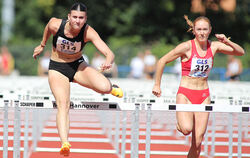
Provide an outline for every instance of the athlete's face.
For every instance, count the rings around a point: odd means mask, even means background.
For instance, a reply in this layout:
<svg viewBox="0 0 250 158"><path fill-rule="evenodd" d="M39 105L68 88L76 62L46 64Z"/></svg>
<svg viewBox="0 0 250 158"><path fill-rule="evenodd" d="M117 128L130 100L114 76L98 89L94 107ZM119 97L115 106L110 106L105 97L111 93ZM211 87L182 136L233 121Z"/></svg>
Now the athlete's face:
<svg viewBox="0 0 250 158"><path fill-rule="evenodd" d="M205 20L197 20L199 21L195 22L194 26L194 30L193 32L197 40L202 42L207 41L208 38L211 32L211 28L209 23Z"/></svg>
<svg viewBox="0 0 250 158"><path fill-rule="evenodd" d="M68 13L68 19L71 27L75 30L80 30L86 22L87 18L87 13L83 11L72 10L70 13L69 15Z"/></svg>

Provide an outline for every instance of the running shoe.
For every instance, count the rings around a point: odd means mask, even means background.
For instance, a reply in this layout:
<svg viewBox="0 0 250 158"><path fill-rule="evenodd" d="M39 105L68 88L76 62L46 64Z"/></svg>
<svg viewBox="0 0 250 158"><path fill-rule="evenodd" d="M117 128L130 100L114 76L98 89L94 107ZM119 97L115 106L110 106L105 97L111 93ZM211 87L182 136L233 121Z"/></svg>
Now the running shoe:
<svg viewBox="0 0 250 158"><path fill-rule="evenodd" d="M114 96L121 98L123 97L123 93L122 89L118 86L114 84L113 83L112 88L111 94Z"/></svg>
<svg viewBox="0 0 250 158"><path fill-rule="evenodd" d="M61 149L60 150L60 154L64 156L69 156L70 152L70 148L71 146L68 142L64 142L62 145Z"/></svg>

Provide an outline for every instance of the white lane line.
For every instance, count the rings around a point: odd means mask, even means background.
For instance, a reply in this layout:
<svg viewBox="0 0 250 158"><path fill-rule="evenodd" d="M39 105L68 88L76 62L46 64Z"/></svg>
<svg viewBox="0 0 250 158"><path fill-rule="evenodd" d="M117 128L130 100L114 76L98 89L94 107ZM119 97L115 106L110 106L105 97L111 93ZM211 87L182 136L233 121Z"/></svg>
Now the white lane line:
<svg viewBox="0 0 250 158"><path fill-rule="evenodd" d="M86 134L95 135L93 134L101 135L105 135L105 133L102 129L98 130L90 129L70 129L70 134ZM152 131L151 134L151 136L171 136L175 137L171 131ZM42 134L49 133L58 133L57 129L55 128L44 128L43 127ZM229 138L229 134L227 133L215 133L215 137L218 138ZM146 135L146 131L141 131L140 130L139 135ZM233 133L233 138L238 138L238 134L237 133ZM14 132L14 129L12 128L8 128L8 132ZM126 135L131 135L131 131L129 130L130 131L126 131ZM212 135L209 131L208 136L208 137L212 137ZM115 133L114 129L113 131L112 129L111 134L114 135ZM29 128L29 133L32 132L32 128ZM3 128L0 128L0 132L3 132ZM21 128L21 132L24 132L24 128ZM120 129L120 134L121 136L122 132ZM182 135L178 135L181 137L182 137Z"/></svg>
<svg viewBox="0 0 250 158"><path fill-rule="evenodd" d="M70 137L69 140L71 142L87 142L104 143L110 143L110 140L107 138L83 138L73 137L75 138ZM169 145L173 144L174 145L187 145L185 140L164 140L152 139L151 142L151 144L156 144ZM51 142L56 141L60 141L60 138L58 137L41 137L39 141L49 141ZM213 143L217 146L228 146L228 142L222 141L217 141ZM250 147L250 142L242 142L242 146L249 147ZM139 143L141 144L145 144L146 142L146 140L144 139L139 139ZM233 142L233 146L238 146L238 142ZM130 139L126 139L126 143L131 143L131 141ZM207 145L212 145L212 142L208 140ZM9 136L8 139L9 140L13 140L13 136ZM23 142L24 138L25 137L21 136L20 138ZM28 137L28 140L31 141L32 141L32 137ZM3 136L0 136L0 140L3 140ZM122 139L119 139L120 144L122 141ZM204 145L204 142L201 144Z"/></svg>
<svg viewBox="0 0 250 158"><path fill-rule="evenodd" d="M72 147L71 152L72 153L87 153L104 154L116 154L116 151L114 150L100 149L102 150L92 149L73 149ZM150 155L187 155L187 152L176 151L150 151ZM60 148L43 148L37 147L36 150L36 152L59 152ZM229 157L229 153L215 153L214 157L215 156ZM244 157L250 157L250 154L246 153L242 153L241 156ZM13 147L8 147L8 151L13 151ZM126 150L125 154L130 154L131 152L132 151ZM145 151L141 151L140 149L139 154L145 154ZM206 154L203 152L201 152L200 156L204 156ZM239 154L237 153L233 153L233 156L237 156ZM0 151L4 150L3 149L3 147L0 147ZM20 151L23 151L23 148L20 148Z"/></svg>

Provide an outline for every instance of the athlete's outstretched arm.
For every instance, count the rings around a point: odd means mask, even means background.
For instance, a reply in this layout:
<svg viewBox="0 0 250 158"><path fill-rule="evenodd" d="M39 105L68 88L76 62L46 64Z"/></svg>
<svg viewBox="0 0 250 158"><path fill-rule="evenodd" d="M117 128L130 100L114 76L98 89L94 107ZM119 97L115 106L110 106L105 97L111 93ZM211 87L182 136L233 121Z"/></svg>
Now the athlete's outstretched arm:
<svg viewBox="0 0 250 158"><path fill-rule="evenodd" d="M215 43L219 46L218 47L216 52L220 52L225 54L232 55L241 56L245 54L245 52L243 48L237 44L233 42L223 34L215 34L216 38L220 41Z"/></svg>
<svg viewBox="0 0 250 158"><path fill-rule="evenodd" d="M91 41L95 46L106 58L106 60L104 64L103 64L101 69L104 70L111 68L113 61L114 63L114 58L115 56L113 52L111 50L106 44L100 37L98 33L90 26L87 26L86 35L86 41Z"/></svg>
<svg viewBox="0 0 250 158"><path fill-rule="evenodd" d="M189 49L191 49L190 46L191 45L187 42L184 42L180 44L175 48L168 53L166 54L158 60L156 69L155 82L152 92L155 96L160 97L161 95L161 90L160 88L162 76L164 69L164 68L166 64L171 62L178 58L178 57L185 56Z"/></svg>
<svg viewBox="0 0 250 158"><path fill-rule="evenodd" d="M47 41L51 35L55 24L58 20L59 19L53 18L52 17L44 29L42 41L41 41L40 45L39 45L34 49L33 58L37 59L35 58L42 53L47 42Z"/></svg>

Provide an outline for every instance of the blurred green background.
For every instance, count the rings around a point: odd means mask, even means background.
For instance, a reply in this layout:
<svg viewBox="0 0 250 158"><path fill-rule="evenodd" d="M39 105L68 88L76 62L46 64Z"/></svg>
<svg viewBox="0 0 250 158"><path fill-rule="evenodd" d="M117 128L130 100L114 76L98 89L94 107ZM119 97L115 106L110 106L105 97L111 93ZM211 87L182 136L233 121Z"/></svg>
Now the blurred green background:
<svg viewBox="0 0 250 158"><path fill-rule="evenodd" d="M128 65L132 57L136 56L137 52L147 47L152 48L152 53L159 58L181 42L193 38L192 34L187 32L188 27L183 16L185 13L192 20L201 15L207 16L211 21L213 29L209 39L216 40L214 34L217 33L223 33L233 41L241 45L245 49L246 54L239 58L242 60L244 69L247 70L250 66L250 56L248 52L250 51L250 0L234 0L236 4L234 9L229 11L222 5L220 0L128 0L109 0L105 1L95 0L81 0L88 8L88 19L87 23L93 27L98 32L102 39L106 42L116 55L115 62L120 66ZM15 0L15 9L14 23L10 39L5 42L1 41L1 45L6 44L13 55L15 59L15 68L19 71L21 75L37 75L37 61L32 58L33 50L42 40L43 30L45 26L51 17L66 18L71 5L77 1L67 0ZM226 55L221 54L217 54L215 58L214 67L221 68L226 67ZM91 60L96 50L92 44L88 43L83 51ZM46 50L51 48L51 43L52 37L47 43ZM1 0L0 8L2 13L3 0ZM201 3L201 5L195 4L195 2ZM167 66L171 66L175 63L171 63ZM1 21L0 27L4 26Z"/></svg>

